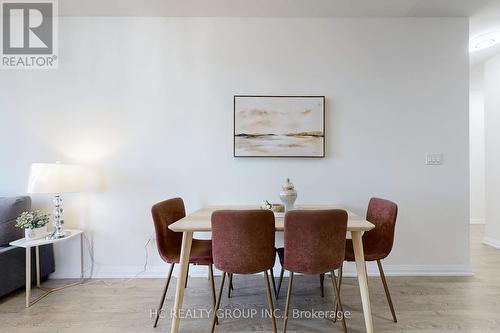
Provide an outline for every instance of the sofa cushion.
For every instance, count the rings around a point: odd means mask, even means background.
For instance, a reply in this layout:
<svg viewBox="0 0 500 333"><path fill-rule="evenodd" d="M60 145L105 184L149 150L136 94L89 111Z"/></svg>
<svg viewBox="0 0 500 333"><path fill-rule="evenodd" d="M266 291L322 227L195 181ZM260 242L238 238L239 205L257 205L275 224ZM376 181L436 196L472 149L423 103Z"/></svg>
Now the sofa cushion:
<svg viewBox="0 0 500 333"><path fill-rule="evenodd" d="M9 242L16 240L23 237L23 230L15 227L15 220L22 212L31 210L31 198L28 196L21 196L19 197L10 197L0 198L0 247L4 246L8 246Z"/></svg>

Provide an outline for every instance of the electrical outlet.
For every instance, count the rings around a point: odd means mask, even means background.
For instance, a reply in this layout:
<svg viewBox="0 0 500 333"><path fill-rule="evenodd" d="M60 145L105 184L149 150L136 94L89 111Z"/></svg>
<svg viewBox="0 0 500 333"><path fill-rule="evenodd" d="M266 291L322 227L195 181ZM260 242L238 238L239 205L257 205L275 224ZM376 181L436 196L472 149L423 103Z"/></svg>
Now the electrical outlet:
<svg viewBox="0 0 500 333"><path fill-rule="evenodd" d="M426 159L425 164L428 165L441 165L442 163L442 159L443 155L440 153L427 153L426 155Z"/></svg>

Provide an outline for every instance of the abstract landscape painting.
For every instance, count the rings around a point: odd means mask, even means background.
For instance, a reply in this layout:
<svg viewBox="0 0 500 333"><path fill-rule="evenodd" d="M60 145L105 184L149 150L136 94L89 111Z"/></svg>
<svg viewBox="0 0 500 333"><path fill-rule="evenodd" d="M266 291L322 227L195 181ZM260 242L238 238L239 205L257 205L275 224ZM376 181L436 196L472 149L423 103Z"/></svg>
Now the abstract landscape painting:
<svg viewBox="0 0 500 333"><path fill-rule="evenodd" d="M261 96L235 95L234 100L234 157L324 157L325 140L324 135L324 120L325 100L324 96Z"/></svg>

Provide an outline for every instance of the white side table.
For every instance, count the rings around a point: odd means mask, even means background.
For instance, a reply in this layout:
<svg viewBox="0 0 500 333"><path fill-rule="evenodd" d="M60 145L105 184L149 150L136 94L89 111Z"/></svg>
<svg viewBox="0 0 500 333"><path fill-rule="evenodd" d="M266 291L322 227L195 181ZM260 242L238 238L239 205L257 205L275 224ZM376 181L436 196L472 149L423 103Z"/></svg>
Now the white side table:
<svg viewBox="0 0 500 333"><path fill-rule="evenodd" d="M34 304L52 292L83 283L83 231L75 229L65 229L65 231L68 235L66 237L57 239L46 239L44 238L30 241L25 238L23 238L9 243L12 246L22 247L26 249L26 308L27 308ZM75 237L80 235L80 265L81 271L80 280L77 282L69 284L56 288L50 288L42 287L40 283L40 269L39 250L39 246L61 242ZM35 246L36 256L36 287L46 292L31 302L31 248Z"/></svg>

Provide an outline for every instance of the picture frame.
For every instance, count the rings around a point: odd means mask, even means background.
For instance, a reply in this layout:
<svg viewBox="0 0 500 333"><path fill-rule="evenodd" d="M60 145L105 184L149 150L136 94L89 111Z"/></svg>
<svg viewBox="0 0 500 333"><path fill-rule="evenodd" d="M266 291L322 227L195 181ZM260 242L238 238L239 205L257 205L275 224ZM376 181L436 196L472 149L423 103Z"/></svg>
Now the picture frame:
<svg viewBox="0 0 500 333"><path fill-rule="evenodd" d="M325 158L325 96L307 95L234 95L233 106L233 157L266 157L289 158Z"/></svg>

